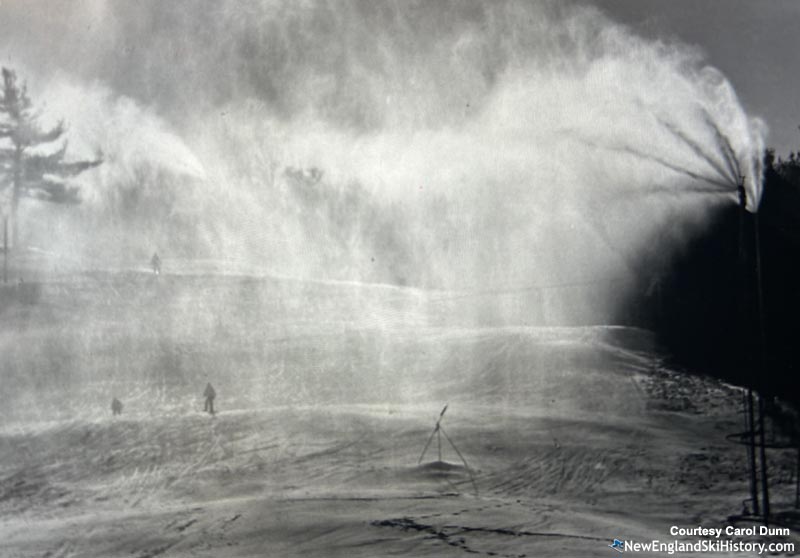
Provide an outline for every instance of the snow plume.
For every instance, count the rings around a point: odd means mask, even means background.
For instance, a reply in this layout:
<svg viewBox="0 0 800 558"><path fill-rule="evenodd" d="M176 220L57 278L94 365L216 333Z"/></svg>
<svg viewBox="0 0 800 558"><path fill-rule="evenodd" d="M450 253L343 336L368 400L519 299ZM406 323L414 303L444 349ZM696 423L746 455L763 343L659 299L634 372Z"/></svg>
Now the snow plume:
<svg viewBox="0 0 800 558"><path fill-rule="evenodd" d="M39 82L32 95L41 110L40 120L46 127L63 118L67 127L66 139L69 159L91 159L101 155L104 161L102 165L72 179L81 188L81 205L65 206L28 201L21 206L23 242L51 258L54 267L109 267L145 257L147 251L165 244L172 235L194 228L197 213L203 209L201 203L189 208L205 178L203 165L184 142L163 119L129 98L115 94L107 87L99 84L83 84L66 75L57 74L48 80ZM52 149L59 146L49 145L37 149Z"/></svg>
<svg viewBox="0 0 800 558"><path fill-rule="evenodd" d="M48 44L26 45L25 35L3 27L6 50L43 75L57 70L73 77L43 89L51 110L68 118L75 142L103 148L108 163L85 178L87 203L76 210L70 233L100 257L120 243L137 257L157 247L166 254L223 261L225 266L299 277L408 284L449 290L500 291L534 286L594 282L619 291L634 274L642 249L668 252L720 205L734 202L739 175L746 175L751 211L757 206L764 127L744 113L729 83L688 46L642 39L592 8L555 2L492 2L476 0L431 2L350 1L332 2L98 2L72 4L59 22L43 17L44 3L22 12L4 6L10 21L34 26L33 37L48 30L54 36ZM67 44L82 53L81 60L72 59ZM79 82L105 84L78 88ZM84 34L84 21L96 22Z"/></svg>

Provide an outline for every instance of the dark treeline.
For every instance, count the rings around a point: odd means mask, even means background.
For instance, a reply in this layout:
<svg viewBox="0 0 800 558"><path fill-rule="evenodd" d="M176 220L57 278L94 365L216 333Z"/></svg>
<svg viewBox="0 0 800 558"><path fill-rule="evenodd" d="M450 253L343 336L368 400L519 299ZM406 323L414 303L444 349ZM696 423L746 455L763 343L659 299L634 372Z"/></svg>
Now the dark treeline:
<svg viewBox="0 0 800 558"><path fill-rule="evenodd" d="M739 385L747 385L800 405L800 344L798 339L800 312L800 276L797 263L800 256L800 155L791 154L787 160L776 159L774 152L769 149L765 154L764 190L758 215L742 212L734 203L718 211L703 235L694 239L667 263L656 264L658 257L648 258L643 275L641 294L627 310L625 320L651 328L678 364L691 370L716 376ZM757 238L760 246L761 290L757 278L759 253L756 249Z"/></svg>

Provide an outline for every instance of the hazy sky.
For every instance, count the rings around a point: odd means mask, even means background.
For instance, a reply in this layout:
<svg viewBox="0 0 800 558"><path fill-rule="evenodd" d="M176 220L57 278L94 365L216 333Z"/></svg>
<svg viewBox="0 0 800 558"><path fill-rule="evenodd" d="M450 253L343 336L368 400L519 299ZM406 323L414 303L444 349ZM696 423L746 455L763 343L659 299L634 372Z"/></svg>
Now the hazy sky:
<svg viewBox="0 0 800 558"><path fill-rule="evenodd" d="M769 126L768 144L776 148L779 154L800 149L800 61L798 54L800 46L800 3L795 0L702 0L593 0L595 5L605 10L614 19L632 26L638 32L646 36L680 40L699 47L705 52L709 63L717 67L731 80L748 112L763 118Z"/></svg>

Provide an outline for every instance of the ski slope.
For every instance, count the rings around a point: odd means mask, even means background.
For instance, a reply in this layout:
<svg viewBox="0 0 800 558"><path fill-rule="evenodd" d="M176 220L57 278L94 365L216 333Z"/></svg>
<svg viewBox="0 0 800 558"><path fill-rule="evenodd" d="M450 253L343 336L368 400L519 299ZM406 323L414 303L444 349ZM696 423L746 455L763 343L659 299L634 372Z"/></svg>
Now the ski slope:
<svg viewBox="0 0 800 558"><path fill-rule="evenodd" d="M744 449L724 439L740 427L738 390L713 381L687 377L669 369L647 331L613 327L471 327L426 323L422 293L382 288L291 283L270 279L102 275L44 287L36 303L12 304L3 311L20 327L2 326L3 351L14 356L5 372L0 439L0 554L23 557L288 556L539 556L608 556L610 539L667 540L670 525L722 525L738 510L747 492ZM443 426L468 463L468 470L445 439L440 463L435 439L421 466L416 462L445 403ZM775 502L791 500L792 455L774 454ZM213 418L201 412L204 382L215 384L219 414ZM109 406L113 395L126 405L121 417L112 418Z"/></svg>

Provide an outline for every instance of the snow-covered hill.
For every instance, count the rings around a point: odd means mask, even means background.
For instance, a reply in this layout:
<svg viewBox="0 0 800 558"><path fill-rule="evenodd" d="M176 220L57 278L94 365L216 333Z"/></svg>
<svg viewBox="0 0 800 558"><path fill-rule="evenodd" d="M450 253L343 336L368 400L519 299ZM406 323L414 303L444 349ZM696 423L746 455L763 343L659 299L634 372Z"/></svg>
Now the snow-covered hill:
<svg viewBox="0 0 800 558"><path fill-rule="evenodd" d="M408 289L216 276L149 276L138 274L94 274L41 286L35 296L6 305L0 336L6 360L0 430L0 531L3 555L28 557L201 556L457 556L466 552L494 556L608 556L610 539L667 540L670 525L720 525L740 509L747 492L744 448L727 442L724 435L741 428L738 389L669 371L648 332L618 327L477 327L428 321L425 293ZM775 503L790 501L792 454L773 453ZM443 405L449 403L443 430L462 455L442 436L442 463L436 437L419 466L420 454ZM202 414L201 392L207 380L216 385L218 416ZM126 404L122 417L112 417L109 406L113 395Z"/></svg>

